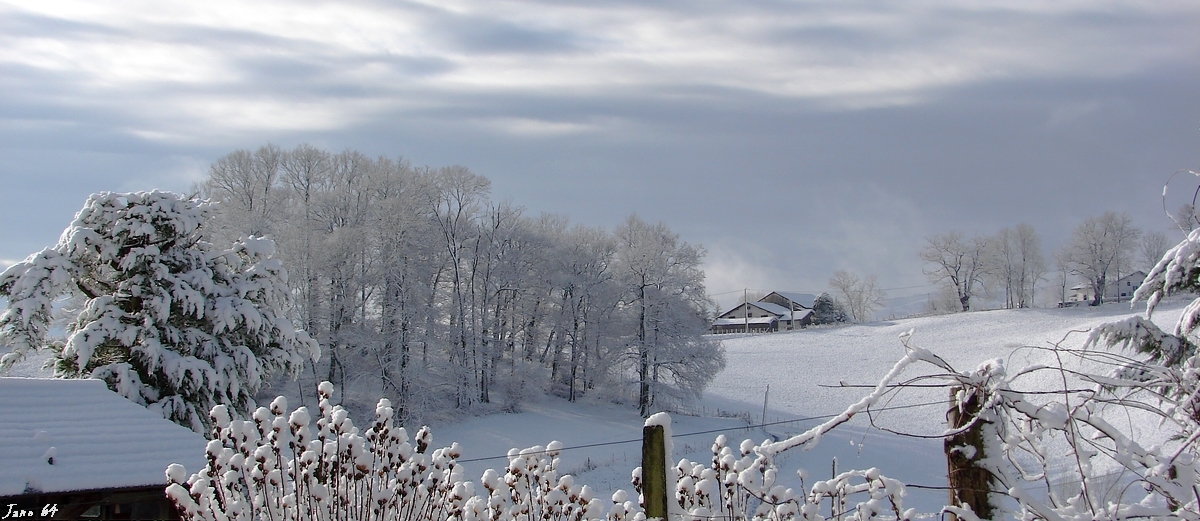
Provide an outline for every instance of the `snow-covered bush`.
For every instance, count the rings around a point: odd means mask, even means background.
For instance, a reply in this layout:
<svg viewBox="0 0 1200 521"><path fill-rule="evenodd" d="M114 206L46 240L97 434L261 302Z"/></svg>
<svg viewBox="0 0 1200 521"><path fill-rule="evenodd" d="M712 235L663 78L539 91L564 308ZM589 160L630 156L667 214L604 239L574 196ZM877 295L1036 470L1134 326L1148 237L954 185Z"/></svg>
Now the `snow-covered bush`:
<svg viewBox="0 0 1200 521"><path fill-rule="evenodd" d="M714 519L787 520L823 520L822 507L828 503L824 514L848 521L888 518L907 520L915 516L915 510L903 508L904 485L898 481L884 476L875 468L843 472L828 480L818 481L805 490L806 471L798 472L800 490L784 486L771 455L755 452L756 447L747 439L737 448L728 446L726 436L717 437L712 447L713 455L711 462L701 463L681 460L672 470L677 479L674 489L674 507L678 507L679 519L694 521Z"/></svg>
<svg viewBox="0 0 1200 521"><path fill-rule="evenodd" d="M210 203L165 192L103 193L91 196L57 243L0 273L0 293L8 302L0 317L0 344L12 349L0 359L0 373L38 349L50 349L56 377L104 379L113 391L199 433L206 430L206 412L216 404L228 405L236 415L247 414L253 403L252 397L269 374L296 372L306 358L318 358L320 346L283 314L288 302L287 274L279 260L273 258L274 242L249 236L222 250L208 242L204 226L210 212ZM50 339L50 324L63 299L79 306L67 327L65 343Z"/></svg>
<svg viewBox="0 0 1200 521"><path fill-rule="evenodd" d="M545 447L537 446L522 450L512 449L508 455L509 463L503 474L491 469L486 470L481 479L482 486L489 492L482 519L498 520L503 519L604 519L606 507L590 487L576 483L571 475L557 476L558 456L561 443L553 442ZM621 514L630 509L629 505L622 504Z"/></svg>
<svg viewBox="0 0 1200 521"><path fill-rule="evenodd" d="M258 407L250 420L233 420L224 406L215 406L211 412L214 434L207 447L208 465L189 476L184 468L174 464L166 470L168 496L175 502L184 521L262 520L492 520L644 520L637 505L619 491L610 503L596 498L592 488L575 483L571 475L558 476L559 442L509 452L507 468L500 472L489 469L481 476L482 491L464 477L462 468L455 462L461 453L457 443L433 450L430 430L423 426L411 440L405 428L393 426L393 411L388 399L380 399L372 425L361 433L342 406L329 403L334 385L324 381L318 388L320 417L314 422L305 406L288 413L286 399L278 396L269 407Z"/></svg>

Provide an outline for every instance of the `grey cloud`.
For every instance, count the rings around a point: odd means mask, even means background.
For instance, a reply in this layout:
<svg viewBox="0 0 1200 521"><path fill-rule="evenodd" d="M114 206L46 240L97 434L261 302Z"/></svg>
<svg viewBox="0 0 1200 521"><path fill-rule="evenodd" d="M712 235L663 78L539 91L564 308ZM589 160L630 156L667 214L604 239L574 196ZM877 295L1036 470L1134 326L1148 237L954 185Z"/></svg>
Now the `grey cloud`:
<svg viewBox="0 0 1200 521"><path fill-rule="evenodd" d="M0 33L9 38L17 37L42 36L53 34L56 38L79 39L87 39L121 37L127 37L132 36L130 32L103 24L82 22L55 17L51 17L24 11L10 11L0 18Z"/></svg>
<svg viewBox="0 0 1200 521"><path fill-rule="evenodd" d="M564 54L579 52L585 48L585 38L579 33L567 30L533 27L490 16L454 13L446 11L428 18L427 30L437 38L445 42L450 48L469 53L484 54L519 54L523 55Z"/></svg>
<svg viewBox="0 0 1200 521"><path fill-rule="evenodd" d="M480 54L504 52L536 61L548 53L586 53L594 42L571 32L519 26L497 18L452 16L438 10L401 6L424 20L438 46L423 56L394 56L382 51L348 55L334 47L258 34L182 26L155 29L173 38L218 50L241 80L215 79L193 85L144 82L91 99L78 74L0 63L0 151L0 176L19 189L0 192L0 221L37 231L39 241L7 225L0 258L22 257L54 240L90 190L120 188L126 182L176 168L178 156L209 162L234 149L274 142L287 147L306 141L329 149L356 148L369 154L402 155L421 165L464 164L494 180L494 194L537 211L563 213L578 222L611 227L632 211L651 221L664 220L690 241L746 252L750 260L781 274L780 288L815 290L839 267L877 273L887 286L923 282L915 252L924 235L953 228L984 234L1025 221L1036 226L1051 251L1082 218L1109 209L1131 212L1142 227L1158 226L1160 185L1176 168L1197 167L1196 60L1174 61L1123 74L1067 73L1057 76L992 78L920 91L920 103L847 110L821 102L711 84L692 78L663 76L646 83L591 90L442 88L435 82L407 82L406 78L432 78L458 69L446 50ZM338 99L398 100L341 129L312 131L281 129L235 131L215 125L191 129L178 120L149 123L155 104L212 95L248 104L262 98L283 102ZM999 31L1025 19L1041 28L1074 23L1069 17L963 12L923 24L903 25L895 35L848 25L813 24L755 36L786 46L805 45L871 54L897 44L928 48L992 19ZM487 122L529 120L593 126L596 132L525 135L506 133ZM213 137L182 145L157 142L127 132L138 124ZM635 7L694 18L712 17L721 7L661 1L648 7ZM356 82L347 71L378 63L397 73L391 82ZM1160 25L1153 13L1130 17L1133 34L1113 35L1159 46L1143 34ZM1084 23L1096 27L1124 22L1101 12ZM78 39L101 33L87 25L62 29ZM772 2L751 3L754 14L771 13ZM163 176L163 188L184 189L177 177ZM763 228L762 215L779 216L773 227ZM111 38L149 38L115 32ZM1161 29L1175 35L1176 23Z"/></svg>

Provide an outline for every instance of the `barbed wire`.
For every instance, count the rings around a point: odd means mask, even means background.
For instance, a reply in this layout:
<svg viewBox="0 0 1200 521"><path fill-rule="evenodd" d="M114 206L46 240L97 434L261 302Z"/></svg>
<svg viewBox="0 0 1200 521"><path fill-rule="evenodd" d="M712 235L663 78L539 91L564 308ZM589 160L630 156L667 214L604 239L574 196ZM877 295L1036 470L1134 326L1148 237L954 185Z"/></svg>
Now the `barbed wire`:
<svg viewBox="0 0 1200 521"><path fill-rule="evenodd" d="M677 438L734 431L747 430L791 423L830 419L844 413L838 413L828 414L733 427L720 428L677 434L672 434L671 438ZM520 453L520 455L531 455L582 449L639 442L644 441L640 438L619 440L563 447L554 450L546 449ZM936 405L943 405L945 401L930 402L886 407L871 410L880 412L884 411L906 409ZM508 459L510 455L506 455L461 459L455 460L459 463L465 463L499 459Z"/></svg>

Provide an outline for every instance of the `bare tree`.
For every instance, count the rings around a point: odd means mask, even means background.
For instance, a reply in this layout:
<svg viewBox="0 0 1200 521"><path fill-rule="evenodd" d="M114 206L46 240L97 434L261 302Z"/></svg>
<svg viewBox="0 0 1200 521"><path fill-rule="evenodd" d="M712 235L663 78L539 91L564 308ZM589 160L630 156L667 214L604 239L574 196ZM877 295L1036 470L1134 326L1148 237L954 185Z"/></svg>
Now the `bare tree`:
<svg viewBox="0 0 1200 521"><path fill-rule="evenodd" d="M705 340L712 305L705 293L700 262L704 249L683 242L663 224L650 225L633 217L616 231L568 226L565 217L527 218L519 207L489 200L490 181L463 167L413 167L406 162L368 157L352 150L333 154L306 144L288 151L269 145L254 151L236 151L216 162L199 190L219 201L219 232L237 235L268 233L277 239L280 257L293 269L289 284L294 306L290 311L326 348L321 367L307 362L302 378L320 375L341 385L347 397L370 386L390 395L401 419L416 421L426 414L501 400L514 407L529 390L556 393L573 400L595 389L618 397L630 390L608 383L634 376L643 413L667 400L693 398L724 364L719 344Z"/></svg>
<svg viewBox="0 0 1200 521"><path fill-rule="evenodd" d="M449 321L455 328L450 359L457 367L456 404L459 408L473 404L474 397L479 394L478 381L475 377L477 369L477 336L468 312L475 294L475 275L471 244L477 241L486 198L490 190L490 181L461 166L439 168L435 177L437 189L434 199L429 202L441 237L450 277L452 304Z"/></svg>
<svg viewBox="0 0 1200 521"><path fill-rule="evenodd" d="M995 279L1005 289L1005 304L1007 308L1029 308L1033 303L1037 283L1046 272L1045 260L1041 252L1041 239L1031 225L1021 224L1013 228L1006 228L997 233L992 241L992 273Z"/></svg>
<svg viewBox="0 0 1200 521"><path fill-rule="evenodd" d="M1054 259L1056 271L1059 277L1059 281L1061 288L1061 293L1058 306L1062 307L1066 301L1067 297L1066 293L1068 284L1073 273L1073 263L1071 259L1071 250L1069 244L1054 253Z"/></svg>
<svg viewBox="0 0 1200 521"><path fill-rule="evenodd" d="M1132 226L1132 220L1128 214L1109 211L1098 217L1091 217L1087 219L1075 229L1069 246L1071 260L1074 272L1089 282L1094 293L1091 305L1095 306L1102 303L1110 274L1118 277L1123 263L1128 263L1141 232Z"/></svg>
<svg viewBox="0 0 1200 521"><path fill-rule="evenodd" d="M1186 234L1200 225L1200 217L1197 216L1196 208L1191 204L1185 203L1178 208L1174 214L1170 216L1180 230Z"/></svg>
<svg viewBox="0 0 1200 521"><path fill-rule="evenodd" d="M968 240L959 232L954 231L944 234L934 235L926 237L927 245L920 253L920 259L933 266L924 271L933 283L945 283L954 290L963 311L970 311L970 301L977 291L983 289L985 277L991 272L991 265L989 261L989 241L982 237L974 237Z"/></svg>
<svg viewBox="0 0 1200 521"><path fill-rule="evenodd" d="M1143 235L1139 247L1139 252L1141 256L1141 265L1147 273L1154 267L1172 245L1170 240L1164 233L1157 231L1151 231Z"/></svg>
<svg viewBox="0 0 1200 521"><path fill-rule="evenodd" d="M273 233L273 222L278 219L277 210L283 195L279 185L280 165L284 153L277 145L266 145L253 152L246 150L238 150L220 158L210 166L209 175L201 187L205 197L223 201L222 216L224 220L214 226L214 231L235 235L230 240L246 235L264 236Z"/></svg>
<svg viewBox="0 0 1200 521"><path fill-rule="evenodd" d="M990 274L996 283L1005 290L1005 308L1010 309L1018 307L1019 280L1020 264L1015 237L1015 232L1010 228L1004 228L999 231L996 236L992 238L990 251L991 255L990 261L994 268Z"/></svg>
<svg viewBox="0 0 1200 521"><path fill-rule="evenodd" d="M1020 290L1018 304L1022 308L1032 306L1035 301L1037 285L1045 276L1049 267L1042 252L1040 235L1030 225L1022 223L1016 227L1016 238L1022 266L1019 283Z"/></svg>
<svg viewBox="0 0 1200 521"><path fill-rule="evenodd" d="M885 305L886 293L879 287L876 278L872 275L862 278L851 272L840 270L835 272L829 282L835 298L850 314L853 322L863 322L869 320L875 310Z"/></svg>

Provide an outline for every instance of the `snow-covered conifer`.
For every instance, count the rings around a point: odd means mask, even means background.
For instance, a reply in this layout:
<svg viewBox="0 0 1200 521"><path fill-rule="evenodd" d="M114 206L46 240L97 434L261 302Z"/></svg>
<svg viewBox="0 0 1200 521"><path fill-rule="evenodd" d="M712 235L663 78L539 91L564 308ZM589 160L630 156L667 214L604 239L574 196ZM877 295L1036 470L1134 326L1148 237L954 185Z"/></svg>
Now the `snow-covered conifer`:
<svg viewBox="0 0 1200 521"><path fill-rule="evenodd" d="M821 293L813 302L812 314L813 316L812 320L814 325L841 323L847 322L847 318L845 310L827 293Z"/></svg>
<svg viewBox="0 0 1200 521"><path fill-rule="evenodd" d="M1147 301L1146 317L1135 316L1122 321L1104 325L1093 330L1088 344L1094 344L1102 339L1110 345L1123 345L1149 356L1150 362L1171 367L1179 367L1197 354L1195 332L1200 323L1200 298L1196 299L1181 315L1173 332L1164 332L1149 320L1161 298L1170 294L1189 293L1200 293L1200 230L1192 230L1182 242L1167 251L1150 272L1133 296L1133 301ZM1139 371L1135 366L1128 370Z"/></svg>
<svg viewBox="0 0 1200 521"><path fill-rule="evenodd" d="M0 343L11 349L0 361L0 373L36 350L49 349L56 376L68 378L91 377L105 380L113 391L199 432L207 431L207 411L220 403L243 415L254 407L252 397L268 374L298 371L305 358L317 359L320 347L305 331L296 329L284 312L289 297L286 271L274 255L274 243L266 238L246 237L223 250L208 242L204 226L212 205L205 201L163 191L128 193L102 193L91 196L55 244L0 273L0 295L8 301L0 317ZM83 303L69 323L65 343L50 340L50 325L57 300L74 297Z"/></svg>

